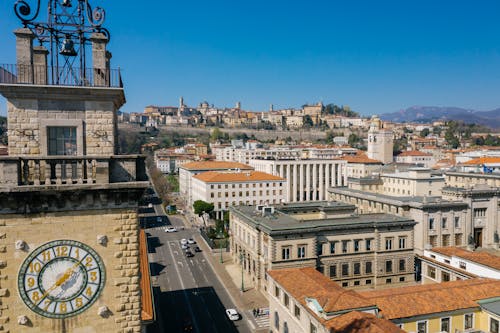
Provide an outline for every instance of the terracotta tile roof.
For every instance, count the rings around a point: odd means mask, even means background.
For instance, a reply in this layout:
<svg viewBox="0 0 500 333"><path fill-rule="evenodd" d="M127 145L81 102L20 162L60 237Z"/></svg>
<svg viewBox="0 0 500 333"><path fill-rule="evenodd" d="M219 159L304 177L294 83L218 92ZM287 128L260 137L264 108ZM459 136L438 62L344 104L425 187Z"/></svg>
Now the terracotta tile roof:
<svg viewBox="0 0 500 333"><path fill-rule="evenodd" d="M145 233L142 228L139 233L139 245L140 267L140 271L141 277L140 281L141 299L141 321L150 321L154 320L153 300L150 279L149 264L148 257L147 242Z"/></svg>
<svg viewBox="0 0 500 333"><path fill-rule="evenodd" d="M285 180L284 178L266 173L258 171L248 170L250 171L232 172L224 172L210 171L204 172L192 177L208 183L233 182L238 182L261 181L281 181Z"/></svg>
<svg viewBox="0 0 500 333"><path fill-rule="evenodd" d="M455 247L434 247L431 251L451 257L452 256L459 257L470 261L475 262L494 269L500 270L500 257L490 253L484 252L474 252L468 251L464 249Z"/></svg>
<svg viewBox="0 0 500 333"><path fill-rule="evenodd" d="M450 311L478 307L477 300L500 296L500 280L478 278L478 279L463 280L432 284L405 287L371 291L361 291L360 294L374 303L376 303L383 317L390 320Z"/></svg>
<svg viewBox="0 0 500 333"><path fill-rule="evenodd" d="M306 297L316 299L325 312L334 312L348 310L353 310L375 306L375 302L367 299L354 291L344 289L328 278L311 267L305 268L295 268L271 270L267 273L294 298L302 304L307 309L309 309L306 302Z"/></svg>
<svg viewBox="0 0 500 333"><path fill-rule="evenodd" d="M347 332L352 333L404 333L405 331L399 328L391 322L389 320L378 318L374 315L369 313L356 311L351 311L351 312L338 316L325 322L325 326L330 330L329 333L343 333Z"/></svg>
<svg viewBox="0 0 500 333"><path fill-rule="evenodd" d="M188 170L224 170L232 169L251 170L254 168L248 165L236 162L220 161L202 161L198 162L187 163L181 167Z"/></svg>
<svg viewBox="0 0 500 333"><path fill-rule="evenodd" d="M481 157L479 158L473 159L466 162L462 163L462 165L480 165L492 163L500 163L500 157Z"/></svg>
<svg viewBox="0 0 500 333"><path fill-rule="evenodd" d="M432 154L422 152L418 151L404 151L397 155L397 157L415 156L432 156Z"/></svg>
<svg viewBox="0 0 500 333"><path fill-rule="evenodd" d="M349 156L345 156L341 157L342 160L346 160L349 163L368 164L382 164L382 162L374 159L368 158L366 155L362 154L364 155L359 154L361 155Z"/></svg>

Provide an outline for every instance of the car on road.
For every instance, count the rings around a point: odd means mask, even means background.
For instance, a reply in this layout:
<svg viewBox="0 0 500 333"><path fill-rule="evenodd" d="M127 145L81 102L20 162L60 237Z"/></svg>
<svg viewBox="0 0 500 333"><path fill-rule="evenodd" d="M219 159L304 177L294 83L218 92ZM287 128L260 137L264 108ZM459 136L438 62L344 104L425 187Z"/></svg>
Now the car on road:
<svg viewBox="0 0 500 333"><path fill-rule="evenodd" d="M181 245L185 245L189 243L188 242L187 239L184 238L180 240Z"/></svg>
<svg viewBox="0 0 500 333"><path fill-rule="evenodd" d="M189 249L190 248L188 244L182 244L181 247L183 249Z"/></svg>
<svg viewBox="0 0 500 333"><path fill-rule="evenodd" d="M197 246L194 248L195 252L201 252L202 250Z"/></svg>
<svg viewBox="0 0 500 333"><path fill-rule="evenodd" d="M187 257L192 257L195 255L189 250L188 249L185 253Z"/></svg>
<svg viewBox="0 0 500 333"><path fill-rule="evenodd" d="M190 238L187 240L188 244L196 244L196 241L192 238Z"/></svg>
<svg viewBox="0 0 500 333"><path fill-rule="evenodd" d="M236 321L240 319L240 316L238 312L234 309L227 309L225 310L226 314L231 321Z"/></svg>
<svg viewBox="0 0 500 333"><path fill-rule="evenodd" d="M177 232L177 229L173 226L170 226L166 227L164 231L168 233L175 232Z"/></svg>
<svg viewBox="0 0 500 333"><path fill-rule="evenodd" d="M161 223L162 221L163 223L163 218L160 216L157 217L157 222Z"/></svg>

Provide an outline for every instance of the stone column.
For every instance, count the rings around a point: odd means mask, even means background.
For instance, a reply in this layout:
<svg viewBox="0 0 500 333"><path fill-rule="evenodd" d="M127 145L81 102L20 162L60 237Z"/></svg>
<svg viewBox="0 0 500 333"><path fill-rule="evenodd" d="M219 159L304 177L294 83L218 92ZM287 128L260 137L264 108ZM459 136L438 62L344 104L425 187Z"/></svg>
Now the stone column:
<svg viewBox="0 0 500 333"><path fill-rule="evenodd" d="M297 200L297 183L298 179L297 175L298 171L297 168L297 164L292 164L293 181L292 202L296 202Z"/></svg>
<svg viewBox="0 0 500 333"><path fill-rule="evenodd" d="M313 181L312 188L313 195L312 199L313 201L317 200L317 164L315 163L313 163L312 168L312 177Z"/></svg>
<svg viewBox="0 0 500 333"><path fill-rule="evenodd" d="M304 190L305 186L304 185L304 166L301 164L299 164L300 171L299 172L300 182L299 189L300 193L299 197L299 201L303 201L304 199Z"/></svg>
<svg viewBox="0 0 500 333"><path fill-rule="evenodd" d="M286 174L287 186L286 191L287 199L290 203L292 201L291 192L291 186L292 182L291 179L290 164L284 164L282 165L284 166L286 165Z"/></svg>
<svg viewBox="0 0 500 333"><path fill-rule="evenodd" d="M41 46L35 46L33 49L33 63L34 79L34 83L40 85L48 85L47 66L47 56L49 52L45 47Z"/></svg>
<svg viewBox="0 0 500 333"><path fill-rule="evenodd" d="M17 70L17 83L33 83L33 40L35 37L33 33L30 29L26 28L22 28L14 31L16 38L16 48Z"/></svg>
<svg viewBox="0 0 500 333"><path fill-rule="evenodd" d="M323 172L324 174L324 168L325 164L321 163L320 165L319 163L319 200L324 200L325 189L324 182L325 182Z"/></svg>
<svg viewBox="0 0 500 333"><path fill-rule="evenodd" d="M308 163L306 165L306 193L305 200L308 201L312 200L311 195L311 182L310 178L311 174L310 173L311 169L311 165L312 164Z"/></svg>
<svg viewBox="0 0 500 333"><path fill-rule="evenodd" d="M106 66L109 61L106 50L106 45L108 41L107 37L101 33L94 33L90 38L92 45L93 72L93 86L109 86L109 82L107 82L108 73L106 73Z"/></svg>

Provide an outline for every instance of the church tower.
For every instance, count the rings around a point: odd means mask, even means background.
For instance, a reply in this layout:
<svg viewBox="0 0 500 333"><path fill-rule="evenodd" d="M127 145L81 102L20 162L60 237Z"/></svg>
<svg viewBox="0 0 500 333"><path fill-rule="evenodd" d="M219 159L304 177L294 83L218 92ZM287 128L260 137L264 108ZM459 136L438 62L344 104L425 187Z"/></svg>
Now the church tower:
<svg viewBox="0 0 500 333"><path fill-rule="evenodd" d="M368 145L367 154L369 158L373 159L378 160L385 164L391 163L393 160L393 133L391 130L383 129L381 119L376 115L372 116L370 127L368 133Z"/></svg>
<svg viewBox="0 0 500 333"><path fill-rule="evenodd" d="M0 158L0 331L21 333L112 332L141 332L141 313L140 234L137 213L138 200L148 185L143 156L117 155L117 111L125 102L124 90L119 70L110 68L111 54L106 49L110 33L103 27L104 11L98 7L93 10L86 0L50 1L39 8L32 8L24 1L16 1L15 12L24 26L16 31L17 64L0 66L0 92L7 100L8 122L8 156ZM36 16L48 7L47 23ZM42 46L32 46L35 39Z"/></svg>

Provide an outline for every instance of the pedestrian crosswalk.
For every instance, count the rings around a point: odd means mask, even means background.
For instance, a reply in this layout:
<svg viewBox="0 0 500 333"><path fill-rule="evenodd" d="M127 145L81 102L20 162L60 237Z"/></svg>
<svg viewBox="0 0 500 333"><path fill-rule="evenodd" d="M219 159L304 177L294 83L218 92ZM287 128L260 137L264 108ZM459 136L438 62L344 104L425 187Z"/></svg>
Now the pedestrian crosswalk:
<svg viewBox="0 0 500 333"><path fill-rule="evenodd" d="M254 319L256 323L259 328L264 328L269 326L269 314L264 314L266 315L261 315L254 318Z"/></svg>

